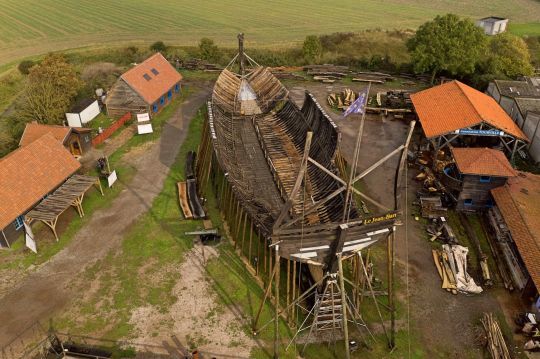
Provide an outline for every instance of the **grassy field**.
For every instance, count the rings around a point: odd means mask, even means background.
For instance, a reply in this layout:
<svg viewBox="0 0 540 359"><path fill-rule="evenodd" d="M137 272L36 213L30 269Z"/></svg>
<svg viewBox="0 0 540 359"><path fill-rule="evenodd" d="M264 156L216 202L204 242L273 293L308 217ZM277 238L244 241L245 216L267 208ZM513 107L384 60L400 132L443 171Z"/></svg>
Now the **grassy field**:
<svg viewBox="0 0 540 359"><path fill-rule="evenodd" d="M234 2L210 0L202 2L159 0L76 1L70 0L0 0L0 65L24 57L56 50L101 45L105 43L145 42L159 40L177 44L194 44L203 36L213 37L219 44L234 45L236 33L242 31L247 33L247 46L286 46L302 40L308 34L356 31L369 28L395 29L414 28L438 14L451 12L474 18L491 15L506 16L519 26L517 31L527 31L528 24L540 22L540 2L533 0L466 0L461 1L445 0L417 0L413 1L393 0L366 0L362 1L344 0L338 3L319 0L276 1L240 0Z"/></svg>

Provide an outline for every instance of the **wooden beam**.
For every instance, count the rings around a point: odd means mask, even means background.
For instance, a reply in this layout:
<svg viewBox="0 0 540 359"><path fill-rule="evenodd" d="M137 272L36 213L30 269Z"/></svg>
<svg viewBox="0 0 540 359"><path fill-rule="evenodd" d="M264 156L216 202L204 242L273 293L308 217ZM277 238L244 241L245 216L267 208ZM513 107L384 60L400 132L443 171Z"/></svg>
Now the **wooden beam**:
<svg viewBox="0 0 540 359"><path fill-rule="evenodd" d="M339 252L335 255L337 256L339 281L341 294L342 314L342 324L344 336L345 352L345 358L350 359L349 340L348 326L347 313L347 301L344 282L344 274L342 260L341 256L341 252Z"/></svg>
<svg viewBox="0 0 540 359"><path fill-rule="evenodd" d="M280 227L285 217L288 213L294 202L294 200L298 191L299 190L306 171L309 156L309 152L311 145L312 138L313 132L309 131L311 132L307 132L305 145L304 148L304 152L299 171L295 183L291 192L289 198L283 207L278 217L274 223L273 228L276 229Z"/></svg>
<svg viewBox="0 0 540 359"><path fill-rule="evenodd" d="M321 170L333 178L337 181L344 185L346 185L346 182L338 176L313 159L310 157L309 156L308 161L313 164Z"/></svg>

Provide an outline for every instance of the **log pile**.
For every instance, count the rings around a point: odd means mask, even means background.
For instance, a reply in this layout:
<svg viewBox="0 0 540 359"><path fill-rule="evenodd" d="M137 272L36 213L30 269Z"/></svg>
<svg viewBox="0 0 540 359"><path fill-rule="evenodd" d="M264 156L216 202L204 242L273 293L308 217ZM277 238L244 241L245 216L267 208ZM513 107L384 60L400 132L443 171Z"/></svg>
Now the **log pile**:
<svg viewBox="0 0 540 359"><path fill-rule="evenodd" d="M304 69L302 67L280 66L279 67L275 67L269 68L270 71L276 78L281 79L288 79L293 80L297 79L300 80L304 80L306 79L302 76L296 73L296 72L300 72Z"/></svg>
<svg viewBox="0 0 540 359"><path fill-rule="evenodd" d="M510 359L511 357L508 349L503 335L498 322L494 317L492 313L484 313L483 317L481 320L485 333L486 337L486 346L488 351L493 359Z"/></svg>
<svg viewBox="0 0 540 359"><path fill-rule="evenodd" d="M482 292L482 288L475 283L473 278L467 273L467 262L468 248L458 245L452 245L446 244L442 246L442 250L433 249L432 252L434 262L442 282L442 288L445 289L453 294L457 294L459 292L469 294L478 294Z"/></svg>
<svg viewBox="0 0 540 359"><path fill-rule="evenodd" d="M222 70L222 68L215 64L208 63L207 61L200 59L196 58L192 58L184 61L181 63L180 67L185 69L192 70L200 70L208 72L218 72Z"/></svg>
<svg viewBox="0 0 540 359"><path fill-rule="evenodd" d="M355 101L357 97L354 91L346 87L342 92L338 93L332 93L327 97L327 101L329 105L333 108L345 110L349 106Z"/></svg>
<svg viewBox="0 0 540 359"><path fill-rule="evenodd" d="M303 69L309 76L313 76L314 81L319 81L325 83L334 83L334 82L342 79L351 73L350 69L346 66L342 66L329 64L325 64L323 65L309 65L304 67Z"/></svg>

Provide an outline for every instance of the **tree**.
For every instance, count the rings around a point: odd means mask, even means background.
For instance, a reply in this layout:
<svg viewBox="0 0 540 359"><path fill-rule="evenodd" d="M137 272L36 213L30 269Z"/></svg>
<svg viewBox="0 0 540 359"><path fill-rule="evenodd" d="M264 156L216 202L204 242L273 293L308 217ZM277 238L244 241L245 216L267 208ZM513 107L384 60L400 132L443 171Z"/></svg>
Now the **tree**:
<svg viewBox="0 0 540 359"><path fill-rule="evenodd" d="M18 69L21 74L28 75L31 68L37 64L34 61L30 60L24 60L20 62L18 66Z"/></svg>
<svg viewBox="0 0 540 359"><path fill-rule="evenodd" d="M487 72L497 77L505 76L511 78L527 75L533 75L534 69L531 63L531 56L527 45L523 39L517 36L505 33L492 37L489 43L490 56L487 61Z"/></svg>
<svg viewBox="0 0 540 359"><path fill-rule="evenodd" d="M150 46L150 50L156 52L164 52L167 50L167 46L165 45L163 41L156 41Z"/></svg>
<svg viewBox="0 0 540 359"><path fill-rule="evenodd" d="M20 110L18 113L24 121L36 120L40 123L49 124L61 124L68 109L73 99L77 94L82 85L82 81L78 77L72 65L67 62L63 55L57 54L48 54L41 63L31 68L29 72L27 83L22 95L22 102Z"/></svg>
<svg viewBox="0 0 540 359"><path fill-rule="evenodd" d="M314 35L310 35L305 38L303 45L303 52L304 58L308 61L312 62L317 60L321 58L322 52L322 45L320 39Z"/></svg>
<svg viewBox="0 0 540 359"><path fill-rule="evenodd" d="M219 57L219 50L217 45L215 45L213 40L209 38L202 38L199 43L199 48L202 59L210 61L214 61L218 59Z"/></svg>
<svg viewBox="0 0 540 359"><path fill-rule="evenodd" d="M442 16L438 16L432 21L427 22L420 26L415 35L406 43L410 53L415 72L419 73L430 72L432 76L432 83L439 72L445 71L455 76L463 76L473 73L486 49L487 38L481 29L468 19L460 19L457 15L449 14Z"/></svg>

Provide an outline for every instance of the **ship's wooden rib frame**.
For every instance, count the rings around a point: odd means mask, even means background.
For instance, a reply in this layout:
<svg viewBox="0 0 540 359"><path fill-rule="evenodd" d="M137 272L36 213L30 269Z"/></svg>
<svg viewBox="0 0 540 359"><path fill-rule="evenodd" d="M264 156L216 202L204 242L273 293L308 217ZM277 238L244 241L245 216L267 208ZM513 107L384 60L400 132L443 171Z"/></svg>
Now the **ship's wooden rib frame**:
<svg viewBox="0 0 540 359"><path fill-rule="evenodd" d="M275 338L275 356L279 355L278 317L282 316L292 327L297 324L294 320L298 310L297 304L308 295L300 289L306 263L312 269L318 266L321 275L315 282L322 286L332 275L339 279L343 303L349 303L345 288L346 281L354 293L351 305L344 306L341 323L348 355L348 321L357 319L361 278L366 269L361 250L382 239L387 240L387 281L391 327L387 330L383 324L390 348L394 346L394 322L395 312L393 286L395 229L400 223L400 209L401 174L405 163L406 151L414 126L413 122L406 142L362 172L351 177L350 181L345 180L345 162L338 149L341 137L338 128L310 93L306 92L303 106L299 109L291 100L285 87L265 68L258 67L242 76L225 69L217 80L211 100L207 104L207 116L198 153L196 172L200 190L211 183L234 246L243 259L247 269L254 275L265 290L264 299L255 317L253 326L255 331L261 330L258 321L265 300L272 297L275 308L274 326ZM395 203L389 211L367 218L361 216L353 200L345 210L345 196L353 192L380 208L388 208L354 188L354 184L392 157L401 154L395 180ZM352 261L353 275L352 281L344 277L342 262L346 260ZM383 323L381 312L373 290L371 294ZM239 94L242 89L249 94L243 100ZM286 291L285 295L280 295L280 287ZM353 314L347 318L347 308ZM237 57L243 64L241 52ZM362 136L362 124L358 136ZM283 273L285 281L280 280Z"/></svg>

